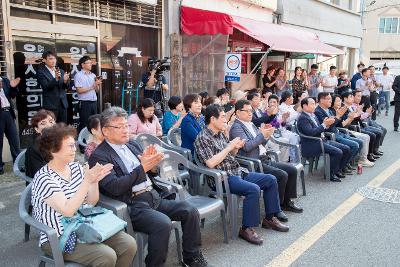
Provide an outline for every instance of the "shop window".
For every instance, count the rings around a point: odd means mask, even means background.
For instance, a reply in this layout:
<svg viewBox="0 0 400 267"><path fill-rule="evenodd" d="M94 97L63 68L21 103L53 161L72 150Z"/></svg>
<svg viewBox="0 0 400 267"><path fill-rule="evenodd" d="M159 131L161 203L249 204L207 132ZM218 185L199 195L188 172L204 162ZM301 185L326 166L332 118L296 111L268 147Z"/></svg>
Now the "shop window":
<svg viewBox="0 0 400 267"><path fill-rule="evenodd" d="M215 95L217 89L225 86L224 79L224 69L225 55L227 48L228 35L219 35L219 37L211 35L182 35L182 84L181 91L177 92L178 95L185 95L189 93L198 93L202 91L207 91L211 95Z"/></svg>

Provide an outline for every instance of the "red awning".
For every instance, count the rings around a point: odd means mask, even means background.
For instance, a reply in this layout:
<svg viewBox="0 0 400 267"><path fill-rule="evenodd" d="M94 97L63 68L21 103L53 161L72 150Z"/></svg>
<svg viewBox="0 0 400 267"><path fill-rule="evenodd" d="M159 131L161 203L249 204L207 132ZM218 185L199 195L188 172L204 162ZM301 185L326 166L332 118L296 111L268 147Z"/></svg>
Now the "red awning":
<svg viewBox="0 0 400 267"><path fill-rule="evenodd" d="M188 35L210 35L223 34L228 35L233 33L233 21L232 17L226 14L222 13L181 6L181 28L182 32Z"/></svg>
<svg viewBox="0 0 400 267"><path fill-rule="evenodd" d="M183 33L190 35L197 34L201 35L208 34L212 35L217 34L233 34L233 27L269 46L274 50L280 51L317 54L332 55L344 54L344 51L323 43L319 40L318 36L314 33L286 26L229 15L217 12L198 9L182 6L181 9L181 29Z"/></svg>

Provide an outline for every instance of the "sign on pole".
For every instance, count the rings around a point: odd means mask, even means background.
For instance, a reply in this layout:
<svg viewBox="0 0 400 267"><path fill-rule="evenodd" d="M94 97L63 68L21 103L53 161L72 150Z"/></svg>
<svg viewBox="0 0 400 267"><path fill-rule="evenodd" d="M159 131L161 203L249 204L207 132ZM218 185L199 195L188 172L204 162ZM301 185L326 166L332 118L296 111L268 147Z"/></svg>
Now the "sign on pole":
<svg viewBox="0 0 400 267"><path fill-rule="evenodd" d="M240 81L241 67L241 55L239 54L226 54L225 57L224 69L225 73L225 81L235 82L239 82Z"/></svg>

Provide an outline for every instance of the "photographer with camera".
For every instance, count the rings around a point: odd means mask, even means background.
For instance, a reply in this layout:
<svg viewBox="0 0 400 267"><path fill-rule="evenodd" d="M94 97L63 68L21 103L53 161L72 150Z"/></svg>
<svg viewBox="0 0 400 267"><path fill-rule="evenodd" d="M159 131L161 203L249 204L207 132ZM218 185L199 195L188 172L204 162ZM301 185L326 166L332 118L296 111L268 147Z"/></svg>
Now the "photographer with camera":
<svg viewBox="0 0 400 267"><path fill-rule="evenodd" d="M165 77L162 72L169 70L169 59L167 58L160 60L156 58L151 58L148 62L148 71L142 76L142 80L144 92L144 98L149 98L153 99L157 107L159 106L158 102L161 102L161 109L164 109L164 106L162 104L165 99L165 92L168 91L168 85Z"/></svg>

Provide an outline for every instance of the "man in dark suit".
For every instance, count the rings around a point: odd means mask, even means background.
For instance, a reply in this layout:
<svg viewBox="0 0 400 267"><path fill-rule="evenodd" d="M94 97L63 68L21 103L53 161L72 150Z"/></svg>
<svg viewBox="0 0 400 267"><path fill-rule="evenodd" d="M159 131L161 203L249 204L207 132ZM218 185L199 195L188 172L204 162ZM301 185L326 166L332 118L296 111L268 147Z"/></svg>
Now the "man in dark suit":
<svg viewBox="0 0 400 267"><path fill-rule="evenodd" d="M14 162L20 151L19 145L18 134L16 127L15 121L16 117L11 99L16 97L18 91L17 87L20 81L20 77L10 81L7 77L0 77L0 152L3 148L3 139L5 134L10 146L10 149ZM4 169L3 168L4 164L2 160L2 153L0 156L0 175L4 173Z"/></svg>
<svg viewBox="0 0 400 267"><path fill-rule="evenodd" d="M271 122L276 114L280 111L276 108L269 108L267 112L263 112L259 107L260 107L261 99L259 94L257 93L253 93L248 95L247 96L247 100L250 101L251 106L253 110L252 121L256 127L260 127L262 123L263 124L267 124Z"/></svg>
<svg viewBox="0 0 400 267"><path fill-rule="evenodd" d="M297 123L297 127L300 133L307 136L317 137L323 139L323 145L325 152L330 155L330 180L334 182L341 182L340 178L344 178L345 176L341 171L347 164L348 155L350 152L347 146L343 147L344 146L336 142L325 139L323 132L336 122L334 118L330 117L325 118L321 124L319 123L317 118L314 114L316 106L314 99L310 97L306 97L301 102L301 106L303 111L299 116ZM302 155L305 157L315 157L320 155L322 151L320 144L318 140L313 140L301 137L301 145Z"/></svg>
<svg viewBox="0 0 400 267"><path fill-rule="evenodd" d="M279 191L280 203L283 210L300 213L304 210L296 205L292 200L293 198L297 198L297 169L292 165L288 163L278 162L272 162L266 154L267 150L265 146L269 137L274 133L275 128L269 127L257 128L252 122L252 108L248 100L239 100L235 105L236 119L230 129L230 141L238 137L245 142L243 147L238 151L238 155L262 160L264 173L274 175L277 179ZM287 221L286 215L282 217L281 213L275 216L282 221Z"/></svg>
<svg viewBox="0 0 400 267"><path fill-rule="evenodd" d="M93 167L96 163L105 164L110 163L114 165L113 170L99 184L101 192L110 197L127 203L134 230L148 234L148 254L145 260L147 266L164 266L168 251L169 237L171 229L171 221L181 221L183 234L183 259L185 266L207 266L207 262L200 251L201 239L199 222L200 220L198 211L186 202L180 201L163 199L160 195L162 190L154 179L145 174L157 166L163 158L163 154L157 151L154 146L149 146L144 151L136 141L129 141L129 130L126 111L118 107L112 107L102 112L100 124L105 140L95 150L89 159L89 165Z"/></svg>
<svg viewBox="0 0 400 267"><path fill-rule="evenodd" d="M332 103L332 99L331 95L327 92L322 92L318 94L318 105L314 113L316 116L320 124L322 123L325 118L329 117L333 117L336 121L325 131L328 132L334 133L336 137L335 141L349 148L349 157L347 160L347 164L342 171L343 173L350 174L358 168L349 163L354 160L360 152L363 144L361 140L348 136L337 129L337 125L341 124L341 119L347 110L346 106L341 107L334 115L330 108Z"/></svg>
<svg viewBox="0 0 400 267"><path fill-rule="evenodd" d="M400 75L396 76L396 77L392 86L392 90L393 89L395 93L394 100L395 108L394 119L394 131L398 131L400 114Z"/></svg>
<svg viewBox="0 0 400 267"><path fill-rule="evenodd" d="M66 93L66 89L68 88L69 78L69 74L60 69L56 65L57 60L55 54L50 51L46 51L48 52L44 52L42 56L44 64L40 65L37 71L37 79L43 91L42 93L43 97L43 108L51 111L55 114L57 122L62 122L67 123L67 111L68 105Z"/></svg>

